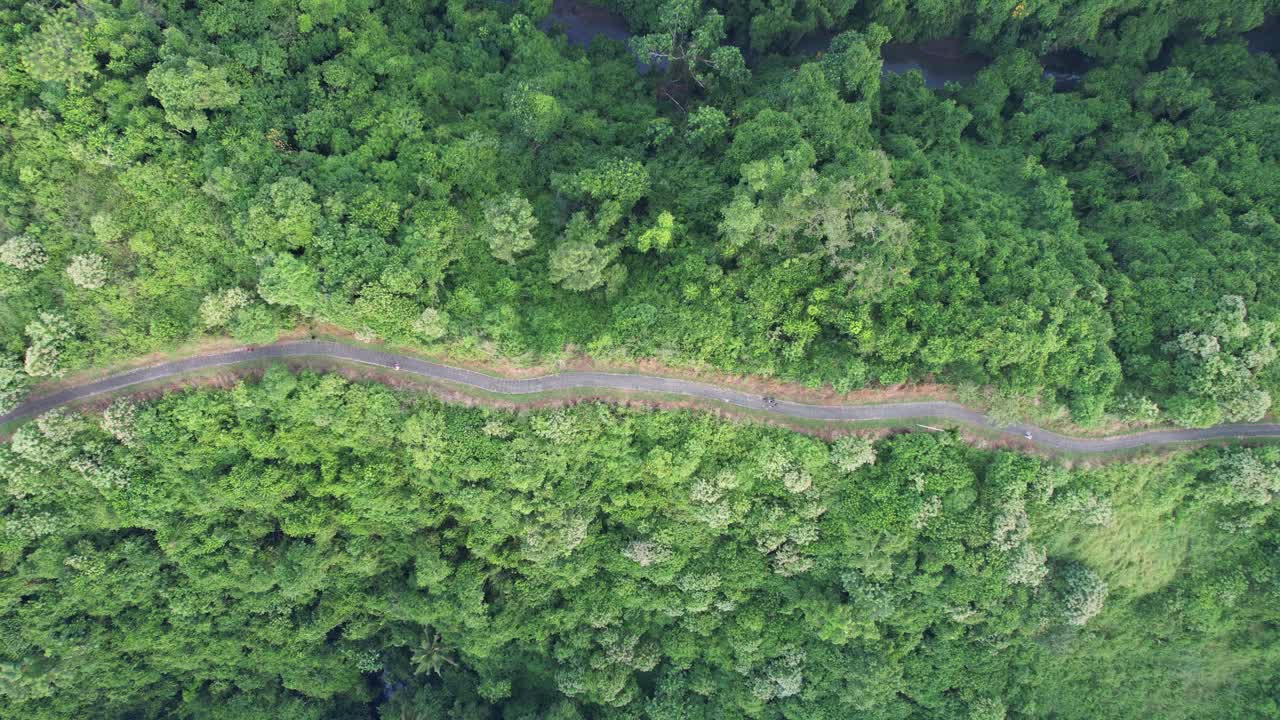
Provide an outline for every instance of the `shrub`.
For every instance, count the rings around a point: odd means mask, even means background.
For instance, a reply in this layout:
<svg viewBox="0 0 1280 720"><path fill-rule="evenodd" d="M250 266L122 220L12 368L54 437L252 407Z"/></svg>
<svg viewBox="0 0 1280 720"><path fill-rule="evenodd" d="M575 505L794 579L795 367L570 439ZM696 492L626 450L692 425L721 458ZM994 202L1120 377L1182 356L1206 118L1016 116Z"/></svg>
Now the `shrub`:
<svg viewBox="0 0 1280 720"><path fill-rule="evenodd" d="M1238 449L1229 453L1219 466L1214 476L1221 484L1221 498L1228 503L1261 506L1269 504L1280 491L1280 468L1273 464L1264 463L1255 453L1242 449Z"/></svg>
<svg viewBox="0 0 1280 720"><path fill-rule="evenodd" d="M1065 601L1065 615L1068 622L1073 625L1082 626L1102 611L1108 594L1108 586L1097 574L1081 565L1072 565L1064 575L1066 584Z"/></svg>
<svg viewBox="0 0 1280 720"><path fill-rule="evenodd" d="M631 542L623 551L623 555L642 567L647 567L661 563L671 558L673 554L670 549L654 541L645 540Z"/></svg>
<svg viewBox="0 0 1280 720"><path fill-rule="evenodd" d="M73 257L66 269L67 274L73 284L81 288L91 290L100 289L107 284L109 266L106 258L96 254L81 254Z"/></svg>
<svg viewBox="0 0 1280 720"><path fill-rule="evenodd" d="M6 413L18 406L26 395L27 377L22 371L21 366L12 358L6 355L0 355L0 414Z"/></svg>
<svg viewBox="0 0 1280 720"><path fill-rule="evenodd" d="M447 334L450 317L447 312L433 308L426 308L413 323L412 327L413 331L428 341L440 339Z"/></svg>
<svg viewBox="0 0 1280 720"><path fill-rule="evenodd" d="M252 297L246 290L237 287L223 290L207 295L202 302L199 309L200 318L206 328L214 328L225 327L232 319L236 311L246 306L252 301Z"/></svg>
<svg viewBox="0 0 1280 720"><path fill-rule="evenodd" d="M136 446L137 441L135 426L137 411L137 407L132 401L125 399L115 400L104 412L102 420L102 428L123 444L130 447Z"/></svg>
<svg viewBox="0 0 1280 720"><path fill-rule="evenodd" d="M1036 587L1040 585L1048 574L1045 551L1030 544L1023 544L1012 555L1006 580L1009 584Z"/></svg>
<svg viewBox="0 0 1280 720"><path fill-rule="evenodd" d="M830 458L833 464L843 472L853 473L863 466L874 464L876 458L876 452L873 442L867 439L855 436L846 436L838 439L831 445Z"/></svg>
<svg viewBox="0 0 1280 720"><path fill-rule="evenodd" d="M506 195L489 201L485 207L482 231L490 247L493 257L507 263L513 263L516 256L533 248L536 242L532 233L538 224L528 200L518 195Z"/></svg>
<svg viewBox="0 0 1280 720"><path fill-rule="evenodd" d="M47 262L48 258L42 246L36 240L24 235L11 238L4 243L0 245L0 262L24 271L31 271L39 269Z"/></svg>
<svg viewBox="0 0 1280 720"><path fill-rule="evenodd" d="M30 341L24 360L24 366L28 374L34 376L55 376L61 373L58 363L61 353L62 345L74 335L74 328L60 315L48 312L41 312L37 319L28 324L25 329Z"/></svg>

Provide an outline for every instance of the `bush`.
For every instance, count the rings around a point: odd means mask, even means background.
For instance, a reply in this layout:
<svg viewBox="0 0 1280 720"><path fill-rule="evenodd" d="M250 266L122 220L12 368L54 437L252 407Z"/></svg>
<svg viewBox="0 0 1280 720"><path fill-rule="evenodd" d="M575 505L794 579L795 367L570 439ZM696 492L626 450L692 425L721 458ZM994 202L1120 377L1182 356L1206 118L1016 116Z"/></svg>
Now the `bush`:
<svg viewBox="0 0 1280 720"><path fill-rule="evenodd" d="M1023 544L1012 554L1008 572L1006 576L1007 582L1014 585L1025 585L1031 587L1036 587L1040 585L1048 574L1048 568L1046 564L1047 555L1043 549L1029 544Z"/></svg>
<svg viewBox="0 0 1280 720"><path fill-rule="evenodd" d="M1064 597L1066 619L1069 624L1083 626L1103 610L1108 593L1108 586L1097 574L1081 565L1071 565L1064 574L1066 586Z"/></svg>
<svg viewBox="0 0 1280 720"><path fill-rule="evenodd" d="M35 271L47 263L48 257L43 248L37 241L24 235L11 238L4 243L0 245L0 262L23 271Z"/></svg>
<svg viewBox="0 0 1280 720"><path fill-rule="evenodd" d="M6 413L18 406L26 395L28 376L22 372L21 365L10 357L0 355L0 414Z"/></svg>
<svg viewBox="0 0 1280 720"><path fill-rule="evenodd" d="M99 289L106 285L108 278L109 265L105 257L95 254L81 254L73 257L66 269L67 274L73 284L80 288L92 290Z"/></svg>
<svg viewBox="0 0 1280 720"><path fill-rule="evenodd" d="M248 291L238 287L227 289L213 293L205 297L200 306L199 311L202 322L206 328L217 328L224 327L230 323L236 311L248 305L253 300Z"/></svg>
<svg viewBox="0 0 1280 720"><path fill-rule="evenodd" d="M1219 466L1214 478L1220 482L1220 496L1226 503L1263 506L1272 502L1276 495L1280 493L1280 466L1262 461L1254 452L1244 449L1231 450Z"/></svg>
<svg viewBox="0 0 1280 720"><path fill-rule="evenodd" d="M450 317L447 312L433 308L426 308L413 323L413 331L426 340L431 341L438 340L447 334Z"/></svg>
<svg viewBox="0 0 1280 720"><path fill-rule="evenodd" d="M845 436L838 439L832 444L830 452L831 462L842 471L849 473L855 472L862 467L873 464L876 459L876 453L874 445L870 440L855 436Z"/></svg>
<svg viewBox="0 0 1280 720"><path fill-rule="evenodd" d="M55 313L41 312L37 319L26 325L26 334L31 338L24 360L24 366L28 374L34 376L56 376L62 373L59 364L62 347L74 334L74 329L62 316Z"/></svg>

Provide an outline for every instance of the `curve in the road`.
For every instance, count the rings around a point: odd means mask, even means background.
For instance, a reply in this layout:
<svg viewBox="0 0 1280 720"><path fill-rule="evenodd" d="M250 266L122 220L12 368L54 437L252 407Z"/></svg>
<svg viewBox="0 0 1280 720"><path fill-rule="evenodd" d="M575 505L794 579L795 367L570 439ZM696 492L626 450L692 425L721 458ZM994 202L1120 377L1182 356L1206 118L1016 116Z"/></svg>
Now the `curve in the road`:
<svg viewBox="0 0 1280 720"><path fill-rule="evenodd" d="M933 401L870 405L813 405L780 400L768 405L762 396L708 383L666 377L583 371L567 372L527 379L507 379L365 347L312 340L286 342L201 355L128 371L30 399L0 418L0 424L37 415L50 409L141 384L197 371L271 358L315 357L349 361L506 395L525 395L557 390L598 389L683 395L792 418L827 422L902 421L906 425L934 417L1023 439L1045 448L1074 453L1097 453L1176 443L1232 439L1280 437L1280 424L1230 424L1201 429L1162 430L1100 438L1079 438L1061 435L1030 425L999 426L981 413L953 402Z"/></svg>

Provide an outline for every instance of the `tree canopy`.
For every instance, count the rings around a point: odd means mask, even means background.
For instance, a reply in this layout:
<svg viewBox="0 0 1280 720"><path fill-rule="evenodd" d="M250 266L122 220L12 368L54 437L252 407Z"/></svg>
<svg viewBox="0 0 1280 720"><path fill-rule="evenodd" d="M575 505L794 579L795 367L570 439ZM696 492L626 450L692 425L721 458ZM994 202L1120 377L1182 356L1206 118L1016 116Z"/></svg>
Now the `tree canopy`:
<svg viewBox="0 0 1280 720"><path fill-rule="evenodd" d="M1242 36L1277 9L1277 0L780 1L620 0L606 3L365 0L47 0L0 4L0 412L18 405L30 387L211 334L262 344L305 322L412 347L525 363L579 353L778 378L841 392L929 379L989 402L1002 420L1027 410L1081 426L1258 421L1280 390L1280 68ZM1277 717L1277 451L1238 446L1075 470L1008 451L973 449L948 433L823 440L684 413L584 407L518 414L449 407L377 386L273 367L258 382L168 395L144 406L115 401L99 416L56 410L16 429L0 459L0 716L30 718L440 718L558 720ZM883 72L902 43L985 66L962 82L927 82L921 71ZM609 6L627 16L630 38L571 42ZM1080 72L1056 80L1044 68L1065 62Z"/></svg>
<svg viewBox="0 0 1280 720"><path fill-rule="evenodd" d="M635 33L629 44L599 39L585 49L537 26L546 6L443 4L409 11L395 2L141 4L95 0L70 10L26 2L3 10L0 174L0 350L41 377L159 349L208 331L260 341L299 321L322 321L397 343L477 346L507 357L551 356L572 345L600 356L649 357L851 389L929 377L1067 408L1077 423L1161 418L1195 426L1265 414L1278 387L1270 329L1277 320L1276 127L1280 75L1271 56L1249 53L1237 34L1259 23L1267 3L1094 4L1020 4L1001 17L953 3L744 7L687 1L624 4ZM915 73L881 76L884 43L962 33L995 60L969 83L934 92ZM1073 91L1055 91L1036 54L1073 47L1096 63ZM1221 303L1229 303L1250 335L1191 350L1179 338L1202 337ZM819 56L775 54L816 27L832 33Z"/></svg>
<svg viewBox="0 0 1280 720"><path fill-rule="evenodd" d="M848 436L831 444L784 430L726 423L705 414L627 410L597 404L519 414L453 406L367 384L277 366L235 388L183 391L144 405L118 400L97 416L55 411L19 428L0 454L0 714L9 717L533 718L749 718L1104 717L1196 718L1264 715L1275 710L1279 452L1237 448L1075 471L1016 453L974 450L948 434L907 434L875 442Z"/></svg>

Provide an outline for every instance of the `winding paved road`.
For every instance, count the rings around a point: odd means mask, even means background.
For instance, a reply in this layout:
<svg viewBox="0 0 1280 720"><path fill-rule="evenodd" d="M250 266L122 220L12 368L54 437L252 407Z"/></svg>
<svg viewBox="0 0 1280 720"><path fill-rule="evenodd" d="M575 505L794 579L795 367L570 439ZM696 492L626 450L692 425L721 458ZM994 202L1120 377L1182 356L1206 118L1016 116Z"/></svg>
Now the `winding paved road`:
<svg viewBox="0 0 1280 720"><path fill-rule="evenodd" d="M1029 432L1032 443L1047 448L1075 453L1095 453L1183 442L1271 437L1280 437L1280 424L1246 424L1220 425L1205 429L1163 430L1101 438L1078 438L1061 435L1029 425L998 426L981 413L952 402L937 401L868 405L812 405L780 400L768 408L762 396L707 383L665 377L597 372L567 372L530 379L508 379L363 347L313 340L287 342L202 355L128 371L31 399L0 418L1 423L33 416L56 407L140 384L201 370L235 365L264 358L319 358L344 360L507 395L519 395L569 389L603 389L684 395L794 418L821 421L903 421L903 426L936 420L948 421L1024 439Z"/></svg>

